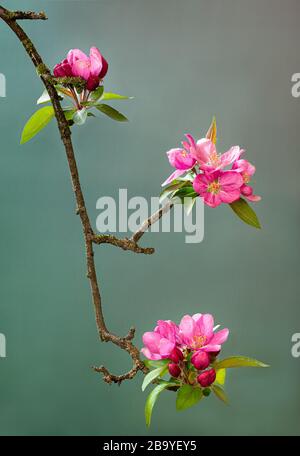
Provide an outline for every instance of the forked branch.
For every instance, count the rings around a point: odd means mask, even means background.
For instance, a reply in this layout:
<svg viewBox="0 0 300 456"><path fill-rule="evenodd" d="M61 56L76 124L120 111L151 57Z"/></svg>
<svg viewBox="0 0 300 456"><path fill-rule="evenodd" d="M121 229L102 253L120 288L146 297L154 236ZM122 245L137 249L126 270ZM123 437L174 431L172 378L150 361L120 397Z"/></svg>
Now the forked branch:
<svg viewBox="0 0 300 456"><path fill-rule="evenodd" d="M139 350L132 342L135 331L133 327L125 337L118 336L108 331L104 318L99 284L95 268L93 244L111 244L124 250L128 250L136 253L153 254L155 249L139 247L138 243L145 231L173 206L169 203L144 222L140 228L131 238L120 239L114 236L95 234L92 228L87 210L83 193L81 187L78 170L73 147L70 128L63 111L55 86L56 81L48 68L44 63L36 48L21 26L15 21L24 19L35 20L46 20L47 18L44 12L39 13L16 11L9 11L0 5L0 17L11 29L16 35L22 44L37 70L52 102L58 127L65 150L71 176L72 185L77 207L76 211L80 218L84 237L87 269L87 274L90 284L98 333L101 340L105 342L111 342L127 352L133 360L133 368L128 372L121 375L113 375L104 366L94 367L95 371L103 374L104 380L108 383L117 383L134 378L139 371L147 373L148 369L141 360ZM83 80L76 82L84 84Z"/></svg>

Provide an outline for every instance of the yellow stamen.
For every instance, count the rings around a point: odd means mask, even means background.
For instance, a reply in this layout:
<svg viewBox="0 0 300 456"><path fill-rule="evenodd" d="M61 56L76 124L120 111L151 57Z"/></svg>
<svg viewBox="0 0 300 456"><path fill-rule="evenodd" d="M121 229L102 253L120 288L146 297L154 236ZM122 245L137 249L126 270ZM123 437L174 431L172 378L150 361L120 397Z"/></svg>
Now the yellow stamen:
<svg viewBox="0 0 300 456"><path fill-rule="evenodd" d="M214 194L218 194L221 188L221 186L219 182L219 181L216 180L214 181L210 184L208 185L207 190L209 192Z"/></svg>
<svg viewBox="0 0 300 456"><path fill-rule="evenodd" d="M205 345L206 341L206 337L201 335L199 336L194 336L193 339L192 348L197 349L199 349Z"/></svg>
<svg viewBox="0 0 300 456"><path fill-rule="evenodd" d="M250 181L251 176L246 173L243 173L243 179L245 184L249 183Z"/></svg>
<svg viewBox="0 0 300 456"><path fill-rule="evenodd" d="M221 155L216 152L214 152L209 155L209 162L212 166L216 166L215 167L220 165L221 163L220 156Z"/></svg>

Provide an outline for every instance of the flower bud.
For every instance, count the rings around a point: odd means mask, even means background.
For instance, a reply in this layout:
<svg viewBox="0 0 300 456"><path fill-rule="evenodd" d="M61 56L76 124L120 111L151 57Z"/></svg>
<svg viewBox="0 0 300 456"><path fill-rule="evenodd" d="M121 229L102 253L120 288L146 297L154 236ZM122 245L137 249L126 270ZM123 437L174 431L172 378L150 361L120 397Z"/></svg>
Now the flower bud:
<svg viewBox="0 0 300 456"><path fill-rule="evenodd" d="M168 366L168 369L171 376L176 378L180 375L181 371L181 370L178 365L174 363L170 363Z"/></svg>
<svg viewBox="0 0 300 456"><path fill-rule="evenodd" d="M89 91L93 91L99 86L100 78L96 76L89 76L88 81L87 79L86 87Z"/></svg>
<svg viewBox="0 0 300 456"><path fill-rule="evenodd" d="M67 60L67 58L60 63L58 64L54 67L53 73L55 77L68 77L73 76L72 69Z"/></svg>
<svg viewBox="0 0 300 456"><path fill-rule="evenodd" d="M191 358L191 362L197 370L202 370L206 369L209 365L210 363L210 359L209 355L206 352L198 351L194 353Z"/></svg>
<svg viewBox="0 0 300 456"><path fill-rule="evenodd" d="M174 363L178 363L178 362L183 360L183 355L180 349L176 347L175 347L171 353L170 353L169 357Z"/></svg>
<svg viewBox="0 0 300 456"><path fill-rule="evenodd" d="M205 388L211 385L215 381L216 377L216 373L214 369L210 369L200 374L197 378L198 383L203 387Z"/></svg>
<svg viewBox="0 0 300 456"><path fill-rule="evenodd" d="M207 397L211 394L211 390L209 388L205 388L203 391L203 395L206 397Z"/></svg>

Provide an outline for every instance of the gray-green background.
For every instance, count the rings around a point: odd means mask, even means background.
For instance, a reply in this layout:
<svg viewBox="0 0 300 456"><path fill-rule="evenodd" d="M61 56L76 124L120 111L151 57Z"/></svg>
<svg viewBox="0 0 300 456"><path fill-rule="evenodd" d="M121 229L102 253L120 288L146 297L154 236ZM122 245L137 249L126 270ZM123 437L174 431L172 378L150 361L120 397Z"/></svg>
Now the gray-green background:
<svg viewBox="0 0 300 456"><path fill-rule="evenodd" d="M129 195L156 196L170 169L164 151L177 145L186 131L200 137L205 133L213 114L218 118L219 150L227 150L233 143L247 148L247 158L256 164L255 190L264 200L255 206L264 230L257 231L241 223L227 206L205 210L205 241L198 245L184 244L184 234L146 234L142 244L156 246L155 256L140 256L104 246L96 256L108 328L123 335L133 323L137 328L136 343L140 345L142 333L152 328L157 319L179 320L184 313L211 312L219 323L231 329L230 339L224 347L224 355L241 354L255 357L271 364L270 370L243 370L229 372L227 389L232 404L227 408L213 397L186 412L176 413L174 395L162 395L155 411L150 432L145 428L143 414L145 395L140 389L142 375L120 387L107 385L90 369L91 365L104 363L117 373L129 367L128 356L114 346L98 343L88 283L85 277L84 249L80 224L74 213L74 204L65 156L54 121L29 144L19 146L20 133L28 116L36 109L35 102L42 90L42 85L19 42L5 24L0 24L0 71L7 77L7 97L0 99L1 125L0 182L1 215L0 257L0 331L7 336L7 359L0 359L0 434L101 435L126 435L299 434L300 410L299 370L300 360L291 357L291 335L300 331L299 282L299 124L300 100L291 96L291 75L300 71L299 44L299 23L300 3L296 0L193 0L3 1L6 7L18 9L46 10L48 22L23 22L24 26L51 68L63 58L70 48L78 47L87 51L92 44L98 46L111 65L105 83L105 89L135 96L133 101L115 104L131 119L129 124L118 124L105 117L90 120L84 127L74 128L73 137L84 190L93 223L97 220L96 201L102 195L116 196L118 188L128 188Z"/></svg>

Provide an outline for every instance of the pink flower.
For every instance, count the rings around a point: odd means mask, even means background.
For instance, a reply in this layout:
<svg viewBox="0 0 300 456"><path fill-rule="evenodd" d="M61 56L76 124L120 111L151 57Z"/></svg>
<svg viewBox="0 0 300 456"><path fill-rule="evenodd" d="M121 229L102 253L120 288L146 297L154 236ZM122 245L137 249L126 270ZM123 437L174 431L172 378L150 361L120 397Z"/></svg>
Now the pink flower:
<svg viewBox="0 0 300 456"><path fill-rule="evenodd" d="M221 350L221 345L228 339L229 330L226 328L218 332L214 333L214 320L212 315L208 314L196 314L192 316L186 314L182 319L179 326L179 337L180 337L182 346L183 346L195 351L214 352Z"/></svg>
<svg viewBox="0 0 300 456"><path fill-rule="evenodd" d="M204 202L211 207L216 207L223 203L231 203L240 198L241 191L241 187L243 184L243 179L240 173L233 171L223 171L219 170L211 173L198 174L193 181L194 191L204 198Z"/></svg>
<svg viewBox="0 0 300 456"><path fill-rule="evenodd" d="M178 335L178 328L176 324L169 320L165 321L159 320L156 327L153 332L148 332L144 333L143 338L143 342L145 346L141 351L144 355L146 357L151 360L158 360L168 358L174 354L176 344L179 340Z"/></svg>
<svg viewBox="0 0 300 456"><path fill-rule="evenodd" d="M87 81L91 78L97 78L101 79L107 74L108 65L106 61L99 51L95 46L90 49L90 53L89 57L84 53L78 49L70 50L68 54L67 59L72 69L73 76L81 77Z"/></svg>
<svg viewBox="0 0 300 456"><path fill-rule="evenodd" d="M190 136L191 145L190 152L192 156L196 159L199 165L200 169L208 173L218 170L222 169L239 159L240 155L244 152L239 146L235 146L231 147L228 151L222 154L218 154L215 145L211 140L207 138L203 138L199 140L195 143L194 139Z"/></svg>
<svg viewBox="0 0 300 456"><path fill-rule="evenodd" d="M189 151L191 147L191 143L184 141L182 143L185 148L174 148L168 151L167 153L169 161L172 167L176 168L176 171L171 174L168 178L162 185L163 186L171 182L176 179L187 171L193 168L196 163L196 159L192 157ZM186 135L187 139L192 138L191 135Z"/></svg>
<svg viewBox="0 0 300 456"><path fill-rule="evenodd" d="M241 188L241 192L249 201L256 202L261 200L261 197L257 195L253 195L253 189L250 185L246 185L250 182L251 178L255 172L256 171L255 166L246 160L242 159L238 159L240 160L235 161L232 166L232 169L240 173L243 179L243 184Z"/></svg>
<svg viewBox="0 0 300 456"><path fill-rule="evenodd" d="M60 77L69 76L80 77L87 81L87 89L91 91L95 90L99 86L100 80L102 80L106 74L108 69L108 64L107 62L96 47L91 47L89 58L85 53L78 49L74 49L69 51L66 59L65 59L60 63L55 66L53 72L55 77Z"/></svg>

